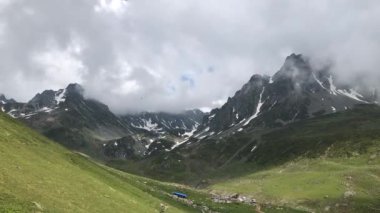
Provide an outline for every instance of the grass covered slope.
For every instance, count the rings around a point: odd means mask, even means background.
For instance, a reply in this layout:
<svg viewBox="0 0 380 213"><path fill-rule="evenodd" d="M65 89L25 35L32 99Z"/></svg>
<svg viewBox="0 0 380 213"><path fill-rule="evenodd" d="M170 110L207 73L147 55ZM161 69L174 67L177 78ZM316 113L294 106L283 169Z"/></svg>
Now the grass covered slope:
<svg viewBox="0 0 380 213"><path fill-rule="evenodd" d="M333 114L292 124L284 128L279 129L262 136L263 140L257 145L257 149L253 153L248 164L236 164L224 169L223 173L230 172L234 177L230 179L219 180L209 187L218 191L240 193L252 195L262 202L270 202L275 204L302 208L320 212L327 210L331 212L380 212L380 108L376 106L366 106L362 105L350 111Z"/></svg>
<svg viewBox="0 0 380 213"><path fill-rule="evenodd" d="M217 183L209 188L220 192L239 193L253 196L263 203L269 202L275 205L281 205L301 209L320 212L327 210L334 212L380 212L380 163L377 161L376 165L368 165L367 162L370 156L354 158L354 159L302 160L289 163L275 168L253 173L249 175Z"/></svg>
<svg viewBox="0 0 380 213"><path fill-rule="evenodd" d="M169 207L166 212L180 212L189 211L185 207L177 204L171 205L132 184L124 177L117 172L98 165L77 154L70 152L65 149L5 115L0 112L0 212L159 212L161 203Z"/></svg>
<svg viewBox="0 0 380 213"><path fill-rule="evenodd" d="M165 183L125 173L94 162L83 154L71 152L4 114L0 112L0 212L138 212L146 213L157 212L174 213L183 212L200 212L206 209L216 212L224 213L233 212L256 212L256 207L239 203L228 204L214 203L211 196L207 192L176 184ZM175 191L181 191L189 195L189 200L180 200L174 199L169 195ZM283 207L281 211L265 205L259 206L266 212L296 212L292 209Z"/></svg>

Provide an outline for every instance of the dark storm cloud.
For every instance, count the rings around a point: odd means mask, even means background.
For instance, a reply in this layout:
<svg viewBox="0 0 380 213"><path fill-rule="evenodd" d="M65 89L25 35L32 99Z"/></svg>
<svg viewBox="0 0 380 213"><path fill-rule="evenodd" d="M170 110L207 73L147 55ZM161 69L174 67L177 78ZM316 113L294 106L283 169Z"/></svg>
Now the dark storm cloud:
<svg viewBox="0 0 380 213"><path fill-rule="evenodd" d="M255 73L270 75L280 68L285 57L293 52L302 53L311 57L316 65L332 62L334 71L345 81L350 81L360 74L366 84L376 85L380 77L380 29L378 25L380 21L380 5L379 1L332 0L297 1L207 0L180 1L158 0L131 0L127 2L119 0L32 0L0 0L0 92L20 100L26 100L32 97L35 93L47 88L59 89L75 81L83 84L89 97L94 97L106 103L116 112L147 110L155 111L160 110L169 111L200 107L213 107L218 106L238 89Z"/></svg>

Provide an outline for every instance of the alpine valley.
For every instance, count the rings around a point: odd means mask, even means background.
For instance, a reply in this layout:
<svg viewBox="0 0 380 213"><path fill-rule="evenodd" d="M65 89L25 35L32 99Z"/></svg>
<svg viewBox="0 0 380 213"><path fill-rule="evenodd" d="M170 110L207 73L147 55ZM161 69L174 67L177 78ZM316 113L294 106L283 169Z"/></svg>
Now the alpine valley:
<svg viewBox="0 0 380 213"><path fill-rule="evenodd" d="M301 55L293 54L287 57L282 67L272 76L255 75L222 106L205 113L197 109L184 111L180 113L158 112L143 112L131 114L115 114L104 104L96 100L86 98L86 93L80 84L71 84L57 91L46 90L36 95L26 103L21 103L0 94L0 108L3 113L0 124L11 123L17 126L26 125L38 133L27 130L26 134L38 135L39 140L46 140L38 132L77 154L67 154L83 167L92 171L106 169L112 176L127 175L130 187L136 187L135 182L147 182L155 186L154 190L165 193L180 187L188 193L203 199L198 206L184 207L167 197L154 194L151 207L155 207L157 200L168 200L171 210L211 212L344 212L380 212L380 111L376 89L340 83L329 68L314 69L307 58ZM0 142L4 143L8 130L0 129ZM254 209L244 201L249 197L256 199ZM59 151L65 149L50 142L45 145ZM142 193L152 193L151 189L145 187ZM165 184L158 181L173 182L178 184ZM0 187L3 180L0 175ZM3 200L0 193L0 205ZM117 179L119 185L123 180ZM145 179L138 176L155 179Z"/></svg>

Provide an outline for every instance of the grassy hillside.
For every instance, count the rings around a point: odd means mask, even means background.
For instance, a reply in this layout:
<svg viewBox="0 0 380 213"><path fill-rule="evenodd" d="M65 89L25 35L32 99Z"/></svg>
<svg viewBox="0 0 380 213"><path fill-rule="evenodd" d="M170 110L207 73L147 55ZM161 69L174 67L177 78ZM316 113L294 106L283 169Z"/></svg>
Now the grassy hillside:
<svg viewBox="0 0 380 213"><path fill-rule="evenodd" d="M329 211L334 212L380 212L380 108L375 106L363 106L351 111L334 114L300 122L259 135L254 132L242 132L220 142L209 141L203 145L201 152L194 154L188 162L186 157L174 152L158 158L162 174L171 175L179 175L175 179L186 177L191 178L206 179L205 185L209 185L206 189L201 191L175 184L164 183L132 175L112 169L94 162L82 154L69 151L5 115L0 113L0 212L160 212L165 205L166 212L199 212L206 207L216 212L256 212L254 207L241 204L219 204L211 202L211 197L206 190L213 190L213 193L239 193L252 196L257 199L262 211L267 212ZM171 198L169 194L174 191L182 191L189 194L194 203L190 206ZM142 164L131 163L126 165L134 166L137 171ZM213 168L208 171L201 168ZM253 151L252 146L258 146ZM202 154L201 158L194 158Z"/></svg>
<svg viewBox="0 0 380 213"><path fill-rule="evenodd" d="M137 212L159 212L161 203L169 206L168 212L181 212L190 210L181 205L174 206L132 185L114 171L101 167L81 156L70 152L59 146L7 116L0 113L0 212L31 212L35 211L50 212L124 212L130 210Z"/></svg>
<svg viewBox="0 0 380 213"><path fill-rule="evenodd" d="M284 165L266 170L256 172L240 177L218 182L208 188L218 191L220 193L239 193L255 197L262 202L268 202L277 205L282 205L312 211L320 212L327 210L334 212L380 212L380 159L372 160L370 155L366 155L345 159L316 159L310 160L306 159L290 162Z"/></svg>
<svg viewBox="0 0 380 213"><path fill-rule="evenodd" d="M116 212L200 212L205 209L217 212L256 212L256 207L243 204L223 204L213 203L211 197L207 192L193 189L182 185L166 183L132 175L98 164L83 154L71 152L44 137L15 120L0 112L0 212ZM188 194L192 204L190 205L182 200L173 199L170 194L175 191L181 191ZM261 209L268 209L268 212L280 212L275 208L261 204ZM281 212L300 212L287 208L282 208Z"/></svg>
<svg viewBox="0 0 380 213"><path fill-rule="evenodd" d="M219 193L240 193L250 195L257 198L259 202L319 212L326 210L333 212L380 212L380 107L373 105L363 105L351 110L323 116L294 123L281 128L271 129L260 129L256 128L237 133L230 137L218 140L210 139L189 146L175 152L171 152L143 162L111 162L113 166L161 179L169 179L173 181L185 182L199 186L206 187Z"/></svg>
<svg viewBox="0 0 380 213"><path fill-rule="evenodd" d="M360 106L354 110L330 115L293 124L271 132L262 136L262 141L258 143L256 149L249 158L248 162L244 164L236 162L216 173L214 177L220 177L220 173L231 173L230 177L215 181L209 188L223 192L237 192L254 196L263 202L270 202L280 205L295 206L318 211L328 210L332 212L380 212L380 109L376 106Z"/></svg>

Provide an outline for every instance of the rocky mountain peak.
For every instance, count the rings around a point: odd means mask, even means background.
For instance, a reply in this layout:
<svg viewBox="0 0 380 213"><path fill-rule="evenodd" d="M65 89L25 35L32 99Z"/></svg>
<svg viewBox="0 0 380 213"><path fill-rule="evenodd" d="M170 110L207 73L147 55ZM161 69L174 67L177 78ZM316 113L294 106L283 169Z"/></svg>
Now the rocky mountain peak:
<svg viewBox="0 0 380 213"><path fill-rule="evenodd" d="M235 97L241 96L245 94L251 93L252 91L262 87L264 84L268 83L270 79L268 76L264 76L256 74L250 78L249 82L244 85L243 85L242 89L237 92L236 91Z"/></svg>
<svg viewBox="0 0 380 213"><path fill-rule="evenodd" d="M0 105L3 105L7 103L8 102L4 95L2 94L0 94ZM3 109L2 111L4 111Z"/></svg>
<svg viewBox="0 0 380 213"><path fill-rule="evenodd" d="M13 99L7 99L5 95L4 94L0 94L0 104L13 103L17 102Z"/></svg>
<svg viewBox="0 0 380 213"><path fill-rule="evenodd" d="M192 110L187 110L182 113L189 116L191 115L204 117L203 116L205 115L205 113L198 109L194 109Z"/></svg>
<svg viewBox="0 0 380 213"><path fill-rule="evenodd" d="M5 104L7 101L7 100L5 96L6 95L0 94L0 102L1 104Z"/></svg>
<svg viewBox="0 0 380 213"><path fill-rule="evenodd" d="M250 79L249 82L253 83L257 82L256 83L262 80L263 78L263 76L258 74L254 74Z"/></svg>
<svg viewBox="0 0 380 213"><path fill-rule="evenodd" d="M311 77L312 77L313 71L308 59L307 59L303 56L300 54L293 54L289 56L288 56L285 61L283 65L278 72L274 75L272 79L273 81L290 80L294 82L308 82Z"/></svg>
<svg viewBox="0 0 380 213"><path fill-rule="evenodd" d="M299 120L334 112L347 110L358 104L371 103L370 99L367 95L356 90L353 85L339 85L329 69L315 70L310 64L308 59L299 54L293 54L287 57L283 65L277 73L271 78L266 76L254 75L251 78L233 97L228 99L227 103L220 108L212 110L209 116L205 117L202 124L195 137L201 139L206 137L217 136L226 132L234 133L239 132L251 127L280 126ZM370 95L375 96L376 92Z"/></svg>
<svg viewBox="0 0 380 213"><path fill-rule="evenodd" d="M66 93L69 95L70 94L76 94L82 96L83 96L84 92L84 88L79 84L75 83L72 83L68 85L66 89Z"/></svg>
<svg viewBox="0 0 380 213"><path fill-rule="evenodd" d="M28 104L29 104L35 107L36 108L48 107L52 107L56 104L55 99L55 91L51 90L46 90L41 93L39 93L32 98L29 102Z"/></svg>

